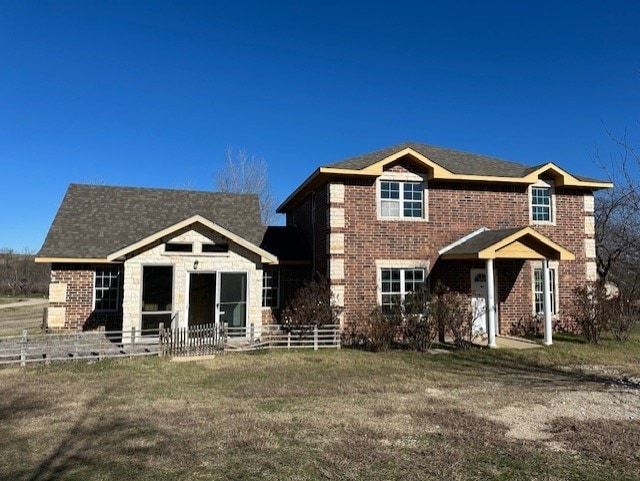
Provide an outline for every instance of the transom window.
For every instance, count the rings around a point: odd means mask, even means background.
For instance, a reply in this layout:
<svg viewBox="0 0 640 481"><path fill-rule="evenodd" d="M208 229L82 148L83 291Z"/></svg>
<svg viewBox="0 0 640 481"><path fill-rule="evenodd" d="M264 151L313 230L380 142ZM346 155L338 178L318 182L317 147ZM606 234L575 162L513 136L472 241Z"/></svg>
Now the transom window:
<svg viewBox="0 0 640 481"><path fill-rule="evenodd" d="M425 284L425 270L420 268L401 269L397 268L382 268L381 273L382 308L385 310L392 308L396 303L404 301L406 295L418 289L420 285Z"/></svg>
<svg viewBox="0 0 640 481"><path fill-rule="evenodd" d="M544 270L541 268L534 268L534 309L536 314L543 313L544 311L544 286L543 282L544 278ZM549 269L550 277L550 290L551 310L552 314L557 314L556 291L556 270L552 268Z"/></svg>
<svg viewBox="0 0 640 481"><path fill-rule="evenodd" d="M552 195L550 187L545 187L533 186L531 192L531 210L532 220L535 222L552 222Z"/></svg>
<svg viewBox="0 0 640 481"><path fill-rule="evenodd" d="M279 303L279 270L263 270L263 277L262 300L262 307L278 307Z"/></svg>
<svg viewBox="0 0 640 481"><path fill-rule="evenodd" d="M97 269L95 273L95 280L94 284L95 294L94 299L95 297L94 309L97 311L116 311L118 308L119 295L120 277L120 271L117 269Z"/></svg>
<svg viewBox="0 0 640 481"><path fill-rule="evenodd" d="M399 218L423 218L423 184L418 182L381 181L380 186L380 217Z"/></svg>

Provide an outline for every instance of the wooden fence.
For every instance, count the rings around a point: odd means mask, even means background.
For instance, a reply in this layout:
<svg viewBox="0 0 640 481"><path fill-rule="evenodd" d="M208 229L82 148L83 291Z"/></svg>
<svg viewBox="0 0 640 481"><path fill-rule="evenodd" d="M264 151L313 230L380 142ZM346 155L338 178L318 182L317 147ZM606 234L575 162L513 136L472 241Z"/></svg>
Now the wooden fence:
<svg viewBox="0 0 640 481"><path fill-rule="evenodd" d="M308 326L289 328L277 325L253 326L238 328L210 324L181 328L165 329L161 324L159 329L151 330L103 331L39 334L30 334L25 329L22 335L0 337L0 364L20 364L24 366L29 363L76 360L91 360L158 355L176 357L213 355L228 352L247 351L261 349L293 349L304 348L317 350L323 348L341 348L341 331L339 325L323 326Z"/></svg>
<svg viewBox="0 0 640 481"><path fill-rule="evenodd" d="M76 360L98 360L110 358L119 358L158 355L158 330L104 331L105 330L83 332L45 333L31 334L25 329L21 335L0 337L0 364L20 364L24 366L29 363Z"/></svg>

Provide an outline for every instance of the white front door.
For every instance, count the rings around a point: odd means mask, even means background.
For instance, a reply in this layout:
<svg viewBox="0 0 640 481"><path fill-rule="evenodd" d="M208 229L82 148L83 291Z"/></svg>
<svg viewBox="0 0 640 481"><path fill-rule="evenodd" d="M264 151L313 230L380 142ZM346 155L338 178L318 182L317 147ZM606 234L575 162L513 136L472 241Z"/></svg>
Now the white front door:
<svg viewBox="0 0 640 481"><path fill-rule="evenodd" d="M471 269L471 290L472 298L471 300L473 316L473 332L474 336L478 336L486 334L487 330L486 303L487 294L486 269Z"/></svg>
<svg viewBox="0 0 640 481"><path fill-rule="evenodd" d="M487 283L486 269L470 269L471 285L473 320L473 335L480 336L487 334L488 328L488 321L486 313ZM494 270L494 291L496 298L493 303L498 306L497 297L497 277ZM496 327L499 325L498 320L498 312L496 306Z"/></svg>

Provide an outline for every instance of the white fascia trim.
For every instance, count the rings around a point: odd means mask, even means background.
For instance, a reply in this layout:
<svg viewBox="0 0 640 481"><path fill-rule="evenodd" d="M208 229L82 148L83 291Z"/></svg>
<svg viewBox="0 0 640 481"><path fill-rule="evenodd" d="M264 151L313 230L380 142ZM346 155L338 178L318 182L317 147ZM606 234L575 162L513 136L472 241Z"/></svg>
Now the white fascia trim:
<svg viewBox="0 0 640 481"><path fill-rule="evenodd" d="M488 227L483 227L463 237L439 250L437 254L441 255L447 252L457 246L478 235L483 232L490 230Z"/></svg>

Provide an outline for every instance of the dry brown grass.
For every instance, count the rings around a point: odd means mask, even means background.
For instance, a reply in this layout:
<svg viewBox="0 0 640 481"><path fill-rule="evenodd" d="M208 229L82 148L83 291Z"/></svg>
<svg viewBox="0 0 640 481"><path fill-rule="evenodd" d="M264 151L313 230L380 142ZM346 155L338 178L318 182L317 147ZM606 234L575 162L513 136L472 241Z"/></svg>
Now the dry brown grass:
<svg viewBox="0 0 640 481"><path fill-rule="evenodd" d="M369 353L349 350L316 352L275 352L228 355L204 362L172 363L162 358L90 364L78 363L0 370L0 479L20 481L138 479L142 480L257 479L400 479L635 479L640 469L638 456L640 399L637 390L614 383L620 368L585 369L586 353L572 353L575 347L558 345L545 353L484 351L436 355L405 352ZM537 436L523 436L533 425ZM562 408L571 402L573 411Z"/></svg>

